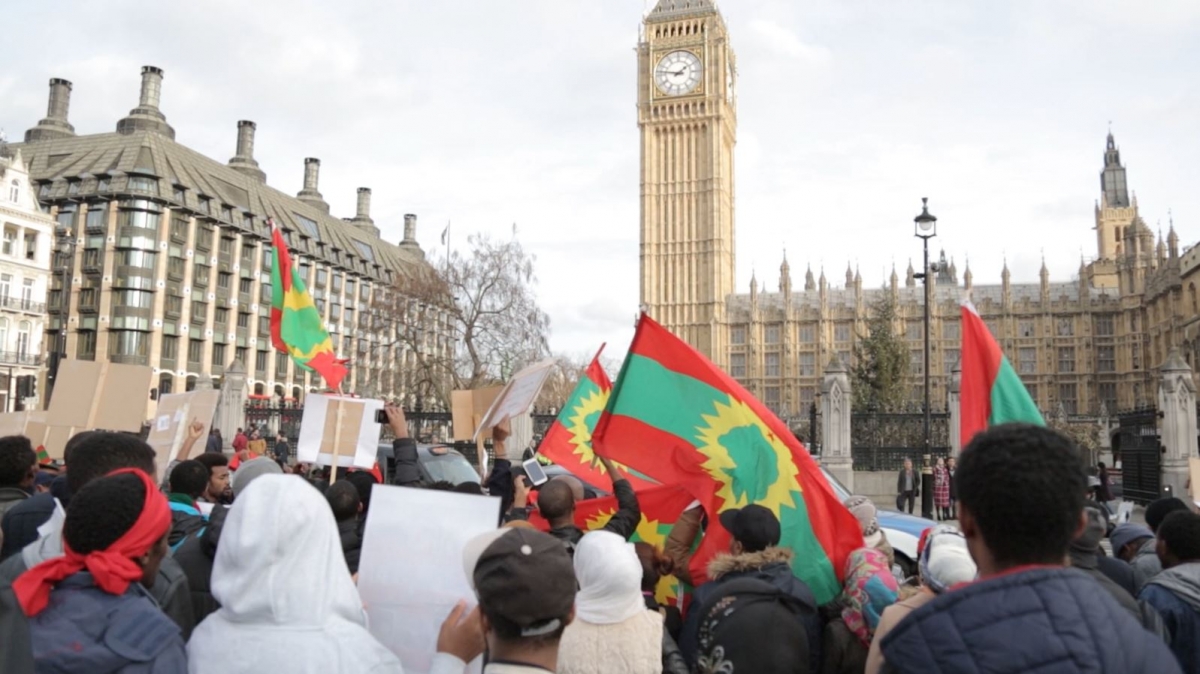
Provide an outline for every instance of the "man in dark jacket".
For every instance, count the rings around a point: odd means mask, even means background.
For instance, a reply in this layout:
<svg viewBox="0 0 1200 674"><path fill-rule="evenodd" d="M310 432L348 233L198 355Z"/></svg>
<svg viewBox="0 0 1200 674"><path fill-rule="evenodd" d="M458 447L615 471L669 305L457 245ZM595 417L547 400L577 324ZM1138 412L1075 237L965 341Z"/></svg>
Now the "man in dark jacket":
<svg viewBox="0 0 1200 674"><path fill-rule="evenodd" d="M729 553L717 556L708 564L709 581L696 589L681 632L680 648L686 660L694 667L699 656L700 627L703 620L710 612L714 601L724 595L727 584L738 579L752 578L764 581L795 599L804 610L802 619L807 638L810 673L820 671L823 626L817 611L817 603L811 589L793 574L791 566L794 554L790 549L778 547L781 536L780 522L771 510L759 505L749 505L743 508L727 510L720 515L720 523L733 537Z"/></svg>
<svg viewBox="0 0 1200 674"><path fill-rule="evenodd" d="M210 433L206 443L205 453L223 453L223 440L220 431L217 427L214 426L210 428Z"/></svg>
<svg viewBox="0 0 1200 674"><path fill-rule="evenodd" d="M550 534L563 542L571 553L585 533L575 525L575 495L570 485L566 481L552 480L543 485L539 492L537 504L540 512L550 525ZM602 529L616 534L627 540L632 536L641 520L640 506L636 494L628 480L624 479L608 459L601 457L601 461L613 480L613 491L619 507ZM523 477L516 480L516 498L512 512L513 519L523 519L528 516L522 499L529 494L523 483Z"/></svg>
<svg viewBox="0 0 1200 674"><path fill-rule="evenodd" d="M276 461L282 468L286 468L290 455L290 449L286 437L281 430L276 437L276 441L273 448L273 454Z"/></svg>
<svg viewBox="0 0 1200 674"><path fill-rule="evenodd" d="M1087 485L1076 445L1068 438L1047 428L1023 424L1003 424L976 435L961 455L958 473L960 526L979 572L979 581L938 596L907 617L881 641L887 672L932 674L985 671L995 674L1026 672L1179 672L1179 666L1162 640L1149 632L1084 572L1063 567L1069 545L1083 524L1083 503Z"/></svg>
<svg viewBox="0 0 1200 674"><path fill-rule="evenodd" d="M151 475L155 474L155 452L145 442L130 434L99 431L87 431L74 435L66 445L65 454L71 466L67 473L69 494L77 494L86 484L119 468L138 468ZM180 628L186 641L195 625L186 577L172 557L168 556L162 562L150 592L160 607ZM45 526L47 533L0 564L0 582L12 582L28 569L48 559L62 556L62 509L57 509Z"/></svg>
<svg viewBox="0 0 1200 674"><path fill-rule="evenodd" d="M405 414L402 408L389 404L384 408L388 423L393 433L393 454L394 466L392 478L392 484L399 486L417 486L421 480L418 451L415 440L410 437Z"/></svg>
<svg viewBox="0 0 1200 674"><path fill-rule="evenodd" d="M211 475L208 468L197 460L185 460L175 466L169 476L169 492L168 497L172 518L172 526L167 542L174 551L184 539L200 531L205 525L207 519L198 508L197 501L207 490Z"/></svg>
<svg viewBox="0 0 1200 674"><path fill-rule="evenodd" d="M29 439L23 436L10 436L0 438L0 516L4 515L11 508L29 498L32 492L37 472L37 456Z"/></svg>
<svg viewBox="0 0 1200 674"><path fill-rule="evenodd" d="M1149 581L1141 593L1140 598L1154 606L1163 617L1170 635L1171 648L1186 673L1193 674L1200 673L1200 516L1188 511L1177 511L1165 516L1157 530L1158 551L1164 570Z"/></svg>
<svg viewBox="0 0 1200 674"><path fill-rule="evenodd" d="M347 566L351 574L357 574L362 545L362 540L358 531L358 519L362 509L361 499L355 485L343 480L332 484L325 494L337 523L341 543Z"/></svg>
<svg viewBox="0 0 1200 674"><path fill-rule="evenodd" d="M199 535L188 537L173 556L186 578L190 592L194 623L198 625L206 617L220 608L220 604L213 598L211 584L212 570L216 552L229 508L224 506L217 506L211 513L207 527Z"/></svg>

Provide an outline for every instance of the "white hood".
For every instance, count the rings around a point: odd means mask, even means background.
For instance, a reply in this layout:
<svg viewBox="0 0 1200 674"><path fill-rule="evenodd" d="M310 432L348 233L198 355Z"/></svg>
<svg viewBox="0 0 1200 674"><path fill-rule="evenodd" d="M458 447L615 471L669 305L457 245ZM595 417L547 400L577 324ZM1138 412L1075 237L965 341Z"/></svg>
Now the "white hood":
<svg viewBox="0 0 1200 674"><path fill-rule="evenodd" d="M349 674L362 672L403 674L399 660L368 633L361 602L346 565L331 509L318 491L297 476L268 475L258 478L238 496L226 519L213 566L212 593L222 608L198 625L188 645L190 674L259 674L278 671L293 674Z"/></svg>

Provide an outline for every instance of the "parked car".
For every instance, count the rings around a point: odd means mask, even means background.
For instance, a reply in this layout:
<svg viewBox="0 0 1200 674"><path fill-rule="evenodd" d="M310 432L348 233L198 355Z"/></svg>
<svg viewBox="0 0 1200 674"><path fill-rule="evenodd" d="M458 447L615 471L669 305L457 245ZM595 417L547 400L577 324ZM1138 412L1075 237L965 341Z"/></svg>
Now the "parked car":
<svg viewBox="0 0 1200 674"><path fill-rule="evenodd" d="M470 462L459 452L451 447L441 444L418 444L418 465L422 481L427 482L445 481L455 485L467 482L480 482L480 476ZM391 484L395 471L395 460L391 441L381 441L378 446L377 459L386 484Z"/></svg>

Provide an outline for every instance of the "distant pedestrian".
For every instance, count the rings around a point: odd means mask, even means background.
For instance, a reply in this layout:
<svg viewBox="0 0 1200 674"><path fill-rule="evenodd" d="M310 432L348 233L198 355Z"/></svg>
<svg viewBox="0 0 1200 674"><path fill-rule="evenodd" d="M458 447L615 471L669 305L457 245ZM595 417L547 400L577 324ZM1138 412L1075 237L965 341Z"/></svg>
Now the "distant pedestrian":
<svg viewBox="0 0 1200 674"><path fill-rule="evenodd" d="M903 468L899 473L897 481L897 490L898 494L896 504L897 509L903 512L905 508L904 504L907 503L907 512L911 514L914 508L915 502L920 493L920 476L915 470L911 459L905 458Z"/></svg>
<svg viewBox="0 0 1200 674"><path fill-rule="evenodd" d="M950 520L950 475L943 458L938 456L934 469L934 502L937 520Z"/></svg>
<svg viewBox="0 0 1200 674"><path fill-rule="evenodd" d="M290 455L290 448L286 437L281 430L276 437L276 441L273 448L273 453L275 461L279 464L281 468L286 468Z"/></svg>
<svg viewBox="0 0 1200 674"><path fill-rule="evenodd" d="M206 446L205 453L223 453L223 439L219 429L213 426L210 431Z"/></svg>
<svg viewBox="0 0 1200 674"><path fill-rule="evenodd" d="M247 449L250 454L250 458L257 458L266 455L267 447L267 440L262 436L258 430L252 430L250 438L247 444Z"/></svg>
<svg viewBox="0 0 1200 674"><path fill-rule="evenodd" d="M949 503L950 515L950 519L957 520L957 492L955 480L955 476L957 465L955 457L949 457L946 463L949 476L949 493L950 499Z"/></svg>
<svg viewBox="0 0 1200 674"><path fill-rule="evenodd" d="M239 453L246 449L249 442L248 438L243 431L243 429L239 427L231 444L235 453Z"/></svg>
<svg viewBox="0 0 1200 674"><path fill-rule="evenodd" d="M1109 508L1108 503L1113 500L1111 489L1111 482L1107 467L1104 462L1098 462L1098 477L1099 483L1096 488L1097 492L1095 499L1111 512L1111 508Z"/></svg>

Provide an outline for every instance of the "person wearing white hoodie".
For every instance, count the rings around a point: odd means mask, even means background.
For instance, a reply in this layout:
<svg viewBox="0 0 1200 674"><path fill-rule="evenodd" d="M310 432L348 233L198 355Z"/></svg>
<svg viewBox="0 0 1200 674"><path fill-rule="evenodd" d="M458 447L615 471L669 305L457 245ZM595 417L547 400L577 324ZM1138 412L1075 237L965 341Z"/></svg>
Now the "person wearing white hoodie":
<svg viewBox="0 0 1200 674"><path fill-rule="evenodd" d="M265 474L239 494L228 514L214 562L211 592L222 607L197 626L188 644L189 674L261 674L265 672L287 672L291 674L403 674L400 660L368 632L362 603L347 567L333 514L322 496L299 476ZM483 651L483 635L477 612L460 624L461 605L444 624L430 674L461 674L467 663Z"/></svg>

